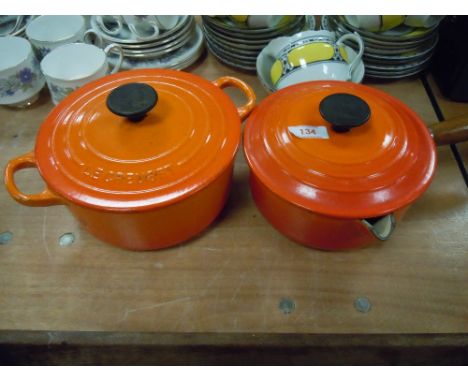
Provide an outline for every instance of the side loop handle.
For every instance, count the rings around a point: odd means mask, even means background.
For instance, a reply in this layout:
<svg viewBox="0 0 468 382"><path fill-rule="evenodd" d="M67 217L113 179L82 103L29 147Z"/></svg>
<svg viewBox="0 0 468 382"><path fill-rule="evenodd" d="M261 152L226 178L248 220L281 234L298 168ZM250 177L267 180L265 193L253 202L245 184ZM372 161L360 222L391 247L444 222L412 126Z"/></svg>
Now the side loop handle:
<svg viewBox="0 0 468 382"><path fill-rule="evenodd" d="M212 83L221 89L231 86L235 87L241 90L247 97L247 101L244 105L237 108L239 116L242 121L246 118L255 107L256 97L254 92L252 88L248 84L241 80L234 77L229 76L225 76L219 78Z"/></svg>
<svg viewBox="0 0 468 382"><path fill-rule="evenodd" d="M19 190L14 180L14 173L22 169L37 167L36 160L32 151L8 162L5 171L4 178L7 190L16 201L24 205L34 207L64 204L61 198L56 195L46 187L41 193L35 194L25 194Z"/></svg>

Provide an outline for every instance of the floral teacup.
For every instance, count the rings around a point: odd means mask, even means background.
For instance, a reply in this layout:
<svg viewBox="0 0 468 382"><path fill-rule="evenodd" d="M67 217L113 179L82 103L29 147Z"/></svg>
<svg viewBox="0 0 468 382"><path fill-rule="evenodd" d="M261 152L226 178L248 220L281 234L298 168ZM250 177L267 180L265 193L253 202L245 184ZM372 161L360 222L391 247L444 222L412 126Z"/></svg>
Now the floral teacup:
<svg viewBox="0 0 468 382"><path fill-rule="evenodd" d="M99 78L109 73L108 56L112 50L116 50L119 57L116 64L110 73L114 73L118 71L122 63L123 57L122 49L119 45L115 44L108 45L104 50L93 45L82 43L71 43L55 49L46 56L41 62L41 68L46 78L51 95L53 103L57 104L69 94L76 89L91 81Z"/></svg>
<svg viewBox="0 0 468 382"><path fill-rule="evenodd" d="M39 93L45 84L45 80L40 70L38 61L34 55L31 45L26 39L18 37L0 37L0 52L3 52L0 56L0 104L19 107L28 106L38 99Z"/></svg>
<svg viewBox="0 0 468 382"><path fill-rule="evenodd" d="M85 30L85 20L83 16L79 15L44 15L33 20L26 28L26 34L33 46L38 59L41 60L52 50L60 46L70 43L83 41Z"/></svg>

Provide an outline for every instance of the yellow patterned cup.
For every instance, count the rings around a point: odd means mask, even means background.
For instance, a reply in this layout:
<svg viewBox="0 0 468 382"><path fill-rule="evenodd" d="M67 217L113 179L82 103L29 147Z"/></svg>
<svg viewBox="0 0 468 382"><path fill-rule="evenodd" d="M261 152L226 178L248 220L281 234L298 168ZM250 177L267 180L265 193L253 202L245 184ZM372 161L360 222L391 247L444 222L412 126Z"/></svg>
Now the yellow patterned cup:
<svg viewBox="0 0 468 382"><path fill-rule="evenodd" d="M323 31L312 31L302 32L290 37L283 37L273 40L265 49L265 53L273 58L274 62L270 70L270 79L274 87L281 88L281 82L287 77L293 76L306 78L316 79L316 73L312 73L317 65L328 64L328 68L335 73L329 73L328 79L335 79L347 81L351 80L353 72L358 64L360 63L364 48L363 42L360 36L356 33L351 33L343 35L336 41L335 32ZM346 40L351 40L357 43L360 48L356 56L351 59L348 55L344 45ZM301 71L301 73L295 73Z"/></svg>

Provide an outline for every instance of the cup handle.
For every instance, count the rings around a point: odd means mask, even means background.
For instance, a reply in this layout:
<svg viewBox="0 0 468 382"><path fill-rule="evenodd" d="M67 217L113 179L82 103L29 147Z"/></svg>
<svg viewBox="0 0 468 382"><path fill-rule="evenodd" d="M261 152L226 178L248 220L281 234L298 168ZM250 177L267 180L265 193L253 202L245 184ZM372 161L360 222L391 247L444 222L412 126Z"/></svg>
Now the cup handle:
<svg viewBox="0 0 468 382"><path fill-rule="evenodd" d="M157 24L155 23L147 23L153 28L153 32L151 35L145 36L140 34L138 30L135 26L134 24L128 24L130 30L139 40L144 41L152 40L158 36L159 34L159 28Z"/></svg>
<svg viewBox="0 0 468 382"><path fill-rule="evenodd" d="M338 45L344 45L343 42L347 40L351 40L357 43L359 47L359 49L358 53L354 59L350 64L349 62L349 79L351 79L353 71L355 70L363 54L364 50L364 44L362 38L355 32L353 33L349 33L342 36L338 39L337 44Z"/></svg>
<svg viewBox="0 0 468 382"><path fill-rule="evenodd" d="M114 66L110 73L111 74L117 73L120 69L123 61L124 56L123 51L120 45L116 44L111 44L104 48L104 52L108 58L112 50L116 50L118 54L119 57L117 62Z"/></svg>
<svg viewBox="0 0 468 382"><path fill-rule="evenodd" d="M18 31L21 25L24 18L24 16L17 16L16 22L15 25L12 30L7 33L10 35Z"/></svg>
<svg viewBox="0 0 468 382"><path fill-rule="evenodd" d="M134 16L123 16L124 20L128 27L131 32L141 41L147 41L152 40L159 35L161 25L156 18L151 19L151 21L139 20ZM153 32L152 34L148 35L141 34L138 25L142 25L143 23L152 28Z"/></svg>
<svg viewBox="0 0 468 382"><path fill-rule="evenodd" d="M94 45L101 48L103 47L103 41L101 36L93 29L89 29L84 33L83 40L84 42L88 44Z"/></svg>
<svg viewBox="0 0 468 382"><path fill-rule="evenodd" d="M96 16L96 21L99 26L105 33L109 35L114 36L118 35L121 31L123 27L122 17L118 16L105 16L112 18L112 19L117 25L116 27L112 29L108 28L103 18L103 16Z"/></svg>
<svg viewBox="0 0 468 382"><path fill-rule="evenodd" d="M231 86L233 86L241 90L247 97L247 101L244 105L237 108L239 116L242 121L248 116L255 106L256 98L255 94L252 88L248 84L241 80L234 77L229 76L225 76L219 78L212 83L221 89Z"/></svg>
<svg viewBox="0 0 468 382"><path fill-rule="evenodd" d="M14 173L22 169L37 167L36 161L34 156L34 152L31 151L10 161L7 165L5 171L4 178L7 190L13 198L15 200L23 205L35 207L42 206L47 206L64 204L61 198L56 195L46 187L41 193L35 194L25 194L19 190L14 180Z"/></svg>

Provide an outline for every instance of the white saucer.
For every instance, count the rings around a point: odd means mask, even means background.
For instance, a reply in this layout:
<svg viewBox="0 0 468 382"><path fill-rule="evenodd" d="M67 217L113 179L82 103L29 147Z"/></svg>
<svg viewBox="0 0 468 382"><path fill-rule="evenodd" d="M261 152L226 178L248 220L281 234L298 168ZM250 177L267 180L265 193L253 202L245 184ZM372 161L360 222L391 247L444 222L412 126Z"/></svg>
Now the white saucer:
<svg viewBox="0 0 468 382"><path fill-rule="evenodd" d="M141 68L162 68L183 69L189 66L199 58L203 52L204 46L203 42L204 42L203 34L199 26L197 24L193 35L187 44L176 51L168 54L167 56L154 58L137 58L124 57L121 68L121 70L127 70ZM115 64L117 60L117 57L113 55L109 57L110 64Z"/></svg>
<svg viewBox="0 0 468 382"><path fill-rule="evenodd" d="M116 43L129 44L142 44L142 42L133 35L130 31L126 25L122 29L119 34L114 36L108 34L101 29L97 21L97 16L91 16L90 22L91 24L91 28L102 38L107 41ZM154 42L163 40L165 38L175 33L186 24L188 19L194 16L181 16L178 22L174 28L167 30L160 34L151 41L155 41Z"/></svg>

